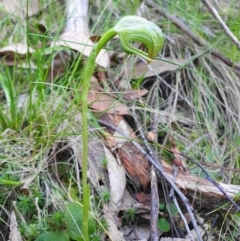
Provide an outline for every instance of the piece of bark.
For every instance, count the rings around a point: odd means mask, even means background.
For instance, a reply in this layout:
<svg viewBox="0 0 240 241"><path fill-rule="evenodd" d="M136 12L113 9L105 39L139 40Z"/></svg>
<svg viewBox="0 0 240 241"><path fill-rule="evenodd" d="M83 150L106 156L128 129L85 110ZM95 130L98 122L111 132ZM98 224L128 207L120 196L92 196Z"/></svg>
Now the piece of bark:
<svg viewBox="0 0 240 241"><path fill-rule="evenodd" d="M200 209L199 205L205 208L213 209L217 208L229 202L216 186L206 179L201 178L197 176L179 170L176 179L175 183L180 189L192 202L195 206L195 203ZM235 200L236 195L240 192L240 185L225 184L218 181L219 186L239 205L240 203L240 196ZM166 162L162 161L163 168L166 174L170 177L172 177L173 167ZM225 209L230 209L231 203L223 207ZM231 211L235 211L235 208L232 208Z"/></svg>
<svg viewBox="0 0 240 241"><path fill-rule="evenodd" d="M135 146L129 141L125 141L118 149L118 154L120 158L121 162L129 176L130 176L132 180L137 187L144 186L142 187L146 188L150 180L150 166L148 162ZM137 140L137 137L133 131L126 122L122 116L118 115L104 113L99 119L117 128L118 128L121 122L125 122L124 124L127 126L127 132L129 132L129 136L133 139ZM107 127L107 131L111 134L115 133L112 129L108 128Z"/></svg>
<svg viewBox="0 0 240 241"><path fill-rule="evenodd" d="M138 150L138 149L129 142L126 142L120 149L119 147L118 153L121 161L124 167L127 172L131 177L136 185L139 187L139 182L145 188L146 188L150 180L150 170L148 162L145 161L143 156Z"/></svg>

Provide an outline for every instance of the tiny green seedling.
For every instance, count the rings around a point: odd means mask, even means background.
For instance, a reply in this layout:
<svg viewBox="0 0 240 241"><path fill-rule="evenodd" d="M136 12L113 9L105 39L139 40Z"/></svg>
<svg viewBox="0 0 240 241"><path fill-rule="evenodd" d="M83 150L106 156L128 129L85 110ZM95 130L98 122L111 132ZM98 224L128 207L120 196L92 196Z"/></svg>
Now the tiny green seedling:
<svg viewBox="0 0 240 241"><path fill-rule="evenodd" d="M106 157L104 157L101 162L102 167L105 169L107 169L107 167L108 161Z"/></svg>
<svg viewBox="0 0 240 241"><path fill-rule="evenodd" d="M139 78L134 80L132 84L132 88L134 89L138 89L141 85L144 79L145 79L143 75L142 77Z"/></svg>
<svg viewBox="0 0 240 241"><path fill-rule="evenodd" d="M81 204L79 203L75 202L71 203L67 206L65 211L63 212L58 211L52 214L48 219L48 229L49 231L42 232L35 240L36 241L48 241L57 240L68 241L73 240L80 241L84 241L83 234L83 225L82 227L83 219L83 208ZM88 220L88 232L90 236L95 234L96 229L96 223L93 217L91 216Z"/></svg>
<svg viewBox="0 0 240 241"><path fill-rule="evenodd" d="M132 223L136 220L137 216L137 209L133 207L131 208L129 208L123 216L125 219L131 223Z"/></svg>
<svg viewBox="0 0 240 241"><path fill-rule="evenodd" d="M136 16L126 16L119 20L115 27L111 28L105 32L98 43L94 47L88 59L82 74L82 125L83 147L82 170L83 199L83 234L85 241L89 241L88 228L88 219L90 196L90 188L87 182L87 174L88 152L88 93L90 85L90 80L95 68L95 63L97 56L101 50L114 36L118 35L124 51L129 54L135 54L145 59L149 62L155 59L163 47L164 41L163 35L161 29L154 23L149 21L144 18ZM131 44L134 42L139 42L147 47L147 52L142 51L136 48Z"/></svg>
<svg viewBox="0 0 240 241"><path fill-rule="evenodd" d="M40 235L42 231L42 226L38 223L31 223L27 225L25 224L19 225L19 230L23 236L24 238L24 240L32 240L36 237Z"/></svg>
<svg viewBox="0 0 240 241"><path fill-rule="evenodd" d="M176 205L173 203L166 203L168 204L161 203L159 206L159 210L165 212L167 212L171 217L172 215L172 217L177 215L178 213L178 211ZM159 229L163 232L169 232L171 227L169 222L165 217L161 217L158 219L158 223L157 225Z"/></svg>
<svg viewBox="0 0 240 241"><path fill-rule="evenodd" d="M102 190L99 192L99 198L102 203L109 203L111 198L111 193L109 189L106 188Z"/></svg>
<svg viewBox="0 0 240 241"><path fill-rule="evenodd" d="M47 222L50 230L58 232L63 230L66 229L67 225L67 223L63 212L61 211L57 211L55 212L49 216Z"/></svg>
<svg viewBox="0 0 240 241"><path fill-rule="evenodd" d="M101 230L105 231L108 230L108 223L106 219L102 218L100 221L100 226Z"/></svg>
<svg viewBox="0 0 240 241"><path fill-rule="evenodd" d="M26 215L26 214L30 215L28 214L33 214L33 211L34 213L36 209L35 208L34 199L31 197L27 195L23 194L19 195L18 194L17 206L18 212L19 210L22 214Z"/></svg>

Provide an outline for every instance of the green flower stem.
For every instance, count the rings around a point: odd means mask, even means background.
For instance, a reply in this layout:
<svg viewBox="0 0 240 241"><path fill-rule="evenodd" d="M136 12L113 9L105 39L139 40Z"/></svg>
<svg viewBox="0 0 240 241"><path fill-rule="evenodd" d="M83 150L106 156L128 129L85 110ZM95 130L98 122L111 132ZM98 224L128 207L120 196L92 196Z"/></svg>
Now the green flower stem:
<svg viewBox="0 0 240 241"><path fill-rule="evenodd" d="M106 31L98 43L94 47L88 59L85 67L82 74L82 134L83 142L82 165L82 176L83 198L83 237L85 241L89 241L88 232L88 217L90 201L90 187L87 182L88 149L88 93L90 85L90 80L92 75L94 71L96 59L100 51L106 44L106 43L116 35L118 35L122 45L124 51L130 54L135 54L140 56L144 58L149 61L151 61L155 58L162 48L164 41L161 30L158 26L151 22L141 17L133 16L126 16L119 21L114 27ZM131 43L135 41L139 42L145 45L148 49L147 53L137 49Z"/></svg>
<svg viewBox="0 0 240 241"><path fill-rule="evenodd" d="M82 165L82 176L83 198L83 236L85 241L89 241L88 232L88 216L90 201L90 187L87 182L87 176L88 154L88 100L88 93L90 85L90 80L92 75L94 71L96 59L100 51L110 39L114 37L116 33L113 29L109 29L101 38L99 42L95 45L87 61L86 66L83 71L82 78L83 79L82 86L82 134L83 142Z"/></svg>

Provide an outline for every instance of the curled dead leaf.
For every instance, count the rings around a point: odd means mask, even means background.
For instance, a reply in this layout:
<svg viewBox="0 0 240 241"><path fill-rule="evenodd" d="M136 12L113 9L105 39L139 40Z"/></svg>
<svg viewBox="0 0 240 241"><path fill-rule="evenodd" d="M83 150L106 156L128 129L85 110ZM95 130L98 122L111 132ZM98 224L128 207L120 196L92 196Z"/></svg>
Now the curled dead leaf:
<svg viewBox="0 0 240 241"><path fill-rule="evenodd" d="M112 209L113 210L118 211L121 206L124 194L124 192L126 185L126 179L125 170L123 166L118 163L116 158L114 156L109 150L109 149L104 146L104 151L107 161L107 166L109 179L110 185L111 197L109 206L110 205Z"/></svg>
<svg viewBox="0 0 240 241"><path fill-rule="evenodd" d="M59 46L68 47L81 53L85 56L88 57L90 56L94 43L91 41L90 36L88 36L81 32L65 32L60 36L60 40L55 42L51 42L51 47ZM96 62L100 67L106 68L108 67L110 63L108 54L105 50L101 50L97 57Z"/></svg>
<svg viewBox="0 0 240 241"><path fill-rule="evenodd" d="M146 205L150 206L151 202L150 203L151 199L151 196L148 194L143 193L141 192L137 192L136 194L135 192L135 197L138 202L144 205Z"/></svg>
<svg viewBox="0 0 240 241"><path fill-rule="evenodd" d="M4 63L9 66L17 66L23 68L27 68L36 69L37 67L31 60L27 63L23 62L25 61L26 54L32 54L35 50L30 47L27 47L27 45L20 43L14 43L0 49L0 59L3 59Z"/></svg>
<svg viewBox="0 0 240 241"><path fill-rule="evenodd" d="M13 210L10 216L10 229L9 240L12 241L22 241L21 235L19 229L16 215L14 211Z"/></svg>
<svg viewBox="0 0 240 241"><path fill-rule="evenodd" d="M169 139L171 143L172 147L171 145L171 150L174 156L173 164L178 167L180 167L184 172L186 169L186 164L185 164L181 155L181 153L179 149L175 143L174 138L170 135L169 134Z"/></svg>
<svg viewBox="0 0 240 241"><path fill-rule="evenodd" d="M122 103L107 95L102 93L93 91L89 91L88 96L88 102L89 102L92 109L97 112L105 112L111 114L126 115L130 114L129 113L128 107L123 104Z"/></svg>
<svg viewBox="0 0 240 241"><path fill-rule="evenodd" d="M108 134L109 135L105 135L104 140L105 138L105 143L108 147L112 148L116 146L117 144L115 139L112 135Z"/></svg>
<svg viewBox="0 0 240 241"><path fill-rule="evenodd" d="M152 132L148 132L146 136L149 141L154 142L155 142L155 134Z"/></svg>
<svg viewBox="0 0 240 241"><path fill-rule="evenodd" d="M139 98L143 96L148 93L148 90L142 89L138 89L136 90L125 90L124 92L123 99L128 100L134 100Z"/></svg>
<svg viewBox="0 0 240 241"><path fill-rule="evenodd" d="M166 58L163 60L156 60L152 62L148 65L147 64L143 62L139 62L135 67L133 70L129 71L131 74L131 78L133 79L137 79L143 77L141 76L148 77L149 77L157 75L167 71L174 71L178 69L180 65L181 66L183 65L188 61L185 59L180 59Z"/></svg>
<svg viewBox="0 0 240 241"><path fill-rule="evenodd" d="M30 17L38 13L40 9L39 6L39 0L33 0L29 1L25 0L10 0L12 1L6 0L2 0L2 4L6 12L17 17L24 18L28 15L28 17ZM28 3L28 7L27 5Z"/></svg>
<svg viewBox="0 0 240 241"><path fill-rule="evenodd" d="M13 43L11 44L6 46L0 49L0 57L9 56L9 55L13 57L14 57L15 54L22 55L26 55L28 53L33 53L34 51L35 50L25 44L19 43Z"/></svg>

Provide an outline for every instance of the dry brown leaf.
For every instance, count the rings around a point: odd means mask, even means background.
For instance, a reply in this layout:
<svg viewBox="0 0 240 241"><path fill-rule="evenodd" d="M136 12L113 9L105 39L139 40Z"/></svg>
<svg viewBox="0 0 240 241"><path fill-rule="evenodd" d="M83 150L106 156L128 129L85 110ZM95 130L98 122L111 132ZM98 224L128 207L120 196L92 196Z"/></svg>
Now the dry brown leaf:
<svg viewBox="0 0 240 241"><path fill-rule="evenodd" d="M21 60L23 59L15 59L17 58L13 59L12 57L4 57L3 62L8 66L13 66L18 67L24 69L36 69L38 68L33 61L30 60L27 64L25 61L24 63L25 59Z"/></svg>
<svg viewBox="0 0 240 241"><path fill-rule="evenodd" d="M125 239L122 232L119 230L118 225L119 223L118 218L115 214L115 211L111 210L109 206L110 205L104 204L102 209L104 216L104 217L106 221L108 226L107 230L107 234L108 234L110 240L117 241L125 241Z"/></svg>
<svg viewBox="0 0 240 241"><path fill-rule="evenodd" d="M131 72L131 78L134 79L141 78L142 76L147 77L149 77L157 75L167 71L174 71L178 69L180 64L180 66L185 64L187 60L185 59L178 59L166 58L163 60L156 60L150 63L149 66L145 63L143 62L139 62Z"/></svg>
<svg viewBox="0 0 240 241"><path fill-rule="evenodd" d="M186 165L183 160L182 156L180 155L181 153L179 149L175 143L174 138L170 135L169 134L169 139L171 143L171 151L173 152L174 158L173 163L174 165L180 167L184 172L186 169Z"/></svg>
<svg viewBox="0 0 240 241"><path fill-rule="evenodd" d="M23 60L25 60L25 57L27 53L33 53L35 50L30 47L28 49L27 45L20 43L14 43L0 49L0 59L2 58L5 64L9 66L17 66L23 68L27 68L36 69L37 66L31 61L28 63L24 63Z"/></svg>
<svg viewBox="0 0 240 241"><path fill-rule="evenodd" d="M91 107L94 111L99 112L105 112L111 114L126 115L130 114L129 113L128 107L124 105L120 102L109 96L108 95L93 91L89 91L88 96L88 102L91 103Z"/></svg>
<svg viewBox="0 0 240 241"><path fill-rule="evenodd" d="M104 146L101 139L97 137L92 136L89 140L89 150L88 173L88 177L91 183L94 187L97 192L99 192L103 186L108 186L109 182L108 181L108 177L103 165L102 166L102 161L105 157ZM101 183L101 185L98 184Z"/></svg>
<svg viewBox="0 0 240 241"><path fill-rule="evenodd" d="M34 51L35 50L30 47L29 48L26 44L18 43L13 43L0 49L0 57L9 56L15 57L14 56L15 54L22 55L26 55L28 53L33 53Z"/></svg>
<svg viewBox="0 0 240 241"><path fill-rule="evenodd" d="M116 146L117 143L116 142L115 138L111 135L107 133L104 137L105 141L105 143L108 147L112 148Z"/></svg>
<svg viewBox="0 0 240 241"><path fill-rule="evenodd" d="M148 132L146 136L149 141L154 142L155 142L156 135L152 132Z"/></svg>
<svg viewBox="0 0 240 241"><path fill-rule="evenodd" d="M128 225L127 225L122 228L124 234L126 235L125 240L126 241L130 241L134 240L145 241L149 240L150 232L150 226L149 222L139 223L141 222L137 223L136 223L134 227L134 232L132 232L132 227ZM163 233L159 230L157 230L159 236ZM136 240L136 236L137 234L137 238ZM176 239L173 240L176 241Z"/></svg>
<svg viewBox="0 0 240 241"><path fill-rule="evenodd" d="M101 36L97 35L91 35L90 37L91 41L95 42L94 43L98 42L101 38Z"/></svg>
<svg viewBox="0 0 240 241"><path fill-rule="evenodd" d="M119 148L123 145L125 145L123 144L130 141L123 135L116 131L115 131L113 135L113 136L115 139L116 143ZM125 135L130 136L130 128L124 120L119 122L117 127L118 129L118 130L122 131Z"/></svg>
<svg viewBox="0 0 240 241"><path fill-rule="evenodd" d="M53 42L51 43L51 47L57 46L61 46L68 47L81 53L85 56L88 57L90 56L92 50L92 46L95 44L90 40L90 37L81 32L63 32L65 33L61 34L60 39L59 41ZM101 50L98 56L97 55L96 63L100 66L104 68L108 67L110 62L108 54L105 50Z"/></svg>
<svg viewBox="0 0 240 241"><path fill-rule="evenodd" d="M131 143L127 142L123 144L123 145L119 150L119 157L126 171L131 178L131 181L138 187L143 186L144 189L146 189L149 182L150 177L149 172L150 166L146 159L144 155L140 153L138 149Z"/></svg>
<svg viewBox="0 0 240 241"><path fill-rule="evenodd" d="M142 89L138 89L136 90L125 90L124 92L123 99L128 100L134 100L139 98L143 96L148 93L148 90Z"/></svg>
<svg viewBox="0 0 240 241"><path fill-rule="evenodd" d="M136 200L140 203L144 205L146 205L150 206L151 204L151 198L150 194L146 194L141 192L136 192L138 193L135 193Z"/></svg>
<svg viewBox="0 0 240 241"><path fill-rule="evenodd" d="M6 12L17 17L24 18L25 18L27 14L30 17L38 13L40 9L39 8L39 0L33 0L29 1L25 0L2 0L2 4ZM28 7L27 5L28 3Z"/></svg>
<svg viewBox="0 0 240 241"><path fill-rule="evenodd" d="M9 241L22 241L21 235L19 230L18 227L17 219L14 211L12 211L10 218L10 228Z"/></svg>
<svg viewBox="0 0 240 241"><path fill-rule="evenodd" d="M116 159L113 155L109 150L109 149L104 146L104 150L105 156L107 160L107 166L109 178L110 185L111 197L110 203L112 210L117 211L118 211L121 206L125 188L126 184L126 179L125 170L123 166L119 164L118 163Z"/></svg>

